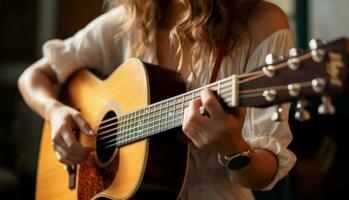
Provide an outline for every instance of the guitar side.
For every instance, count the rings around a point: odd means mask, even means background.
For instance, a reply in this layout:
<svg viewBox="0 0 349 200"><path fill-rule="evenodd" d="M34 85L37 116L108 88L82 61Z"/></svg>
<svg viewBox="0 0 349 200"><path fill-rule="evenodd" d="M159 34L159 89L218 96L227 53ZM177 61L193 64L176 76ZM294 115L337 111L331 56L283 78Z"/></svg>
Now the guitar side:
<svg viewBox="0 0 349 200"><path fill-rule="evenodd" d="M76 188L72 190L68 189L68 175L63 165L58 162L54 153L50 136L50 125L46 122L44 126L40 149L37 177L36 199L96 199L100 197L112 199L128 199L132 197L139 199L146 199L153 195L154 190L167 199L176 199L180 192L185 179L188 158L187 145L178 141L175 133L165 133L161 134L126 145L116 150L116 157L105 168L98 164L94 155L90 156L87 161L78 165ZM122 65L105 81L101 81L89 72L82 70L75 74L66 84L65 91L61 96L65 103L79 110L83 116L96 130L104 115L109 111L113 111L119 116L145 106L156 101L181 93L184 89L183 83L171 73L166 73L167 70L157 68L151 65L144 64L138 60L132 59ZM95 147L96 139L80 134L80 142L85 146ZM171 130L171 132L179 130Z"/></svg>

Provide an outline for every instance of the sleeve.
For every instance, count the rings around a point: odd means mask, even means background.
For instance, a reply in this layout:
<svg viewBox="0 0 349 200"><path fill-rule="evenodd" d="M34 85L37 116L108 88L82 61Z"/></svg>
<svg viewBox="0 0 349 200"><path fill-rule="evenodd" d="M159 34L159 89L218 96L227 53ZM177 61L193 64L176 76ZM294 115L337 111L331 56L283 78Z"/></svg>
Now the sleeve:
<svg viewBox="0 0 349 200"><path fill-rule="evenodd" d="M122 56L122 47L118 47L122 41L115 42L115 34L120 20L118 20L123 13L123 8L117 7L103 14L95 19L82 29L70 38L63 40L56 39L47 41L43 46L43 55L48 61L54 72L56 73L59 83L64 83L67 78L75 71L83 67L92 67L102 72L109 67L114 65L119 62Z"/></svg>
<svg viewBox="0 0 349 200"><path fill-rule="evenodd" d="M267 108L247 108L247 111L244 125L242 133L245 139L249 144L252 150L257 148L269 150L277 156L278 162L278 167L276 175L272 182L262 190L271 190L277 182L288 174L288 173L294 165L296 161L296 157L288 148L288 146L292 140L292 134L288 122L288 117L290 104L288 103L282 105L283 111L283 117L284 121L280 122L271 122L271 116L276 109L275 105ZM259 45L251 55L248 61L247 67L247 71L252 70L255 66L263 66L265 57L269 52L278 55L287 55L288 50L293 46L291 31L285 29L275 33L269 37Z"/></svg>

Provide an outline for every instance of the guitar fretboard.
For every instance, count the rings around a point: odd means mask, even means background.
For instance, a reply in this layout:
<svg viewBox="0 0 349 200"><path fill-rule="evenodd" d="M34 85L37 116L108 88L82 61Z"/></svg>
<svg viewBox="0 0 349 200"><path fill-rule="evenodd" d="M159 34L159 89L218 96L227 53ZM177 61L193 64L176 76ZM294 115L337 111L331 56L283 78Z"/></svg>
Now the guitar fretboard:
<svg viewBox="0 0 349 200"><path fill-rule="evenodd" d="M122 146L148 137L181 126L183 121L184 111L192 100L200 97L200 94L203 89L208 88L216 92L222 102L229 107L232 107L231 98L232 100L232 77L230 77L205 86L171 98L150 105L146 107L121 116L109 122L109 127L112 122L112 128L108 129L103 128L103 132L99 136L98 140L102 141L103 148L116 147Z"/></svg>

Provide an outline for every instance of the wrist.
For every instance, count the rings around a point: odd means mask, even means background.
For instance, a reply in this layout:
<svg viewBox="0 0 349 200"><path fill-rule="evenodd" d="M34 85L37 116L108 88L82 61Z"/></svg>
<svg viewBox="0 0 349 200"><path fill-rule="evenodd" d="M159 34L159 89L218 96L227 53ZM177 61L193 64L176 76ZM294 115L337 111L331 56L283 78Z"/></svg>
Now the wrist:
<svg viewBox="0 0 349 200"><path fill-rule="evenodd" d="M248 143L241 137L239 138L235 138L235 140L233 140L233 144L231 149L229 152L223 153L217 153L218 161L222 166L230 170L239 170L249 165L251 158L250 156L252 151L250 148Z"/></svg>
<svg viewBox="0 0 349 200"><path fill-rule="evenodd" d="M238 136L240 137L233 138L232 143L230 146L231 147L228 152L223 152L221 153L228 156L230 155L234 155L241 152L246 151L244 150L249 149L249 145L244 139L242 136Z"/></svg>
<svg viewBox="0 0 349 200"><path fill-rule="evenodd" d="M52 117L52 113L58 108L62 107L63 105L62 103L55 99L54 99L50 101L46 104L45 114L44 118L46 119L44 120L50 121L51 117Z"/></svg>

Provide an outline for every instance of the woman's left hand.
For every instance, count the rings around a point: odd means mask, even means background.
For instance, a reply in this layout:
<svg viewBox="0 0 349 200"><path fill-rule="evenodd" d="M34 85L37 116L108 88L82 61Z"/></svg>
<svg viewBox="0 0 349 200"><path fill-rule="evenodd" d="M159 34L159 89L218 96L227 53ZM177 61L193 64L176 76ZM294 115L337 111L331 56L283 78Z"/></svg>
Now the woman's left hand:
<svg viewBox="0 0 349 200"><path fill-rule="evenodd" d="M212 91L205 89L201 93L201 98L191 101L185 111L182 129L186 136L191 139L195 146L201 149L208 150L224 154L225 155L230 155L244 151L248 146L241 133L246 112L246 108L235 108L233 114L228 114L222 107ZM200 112L200 106L204 106L205 109L209 115L202 115Z"/></svg>

